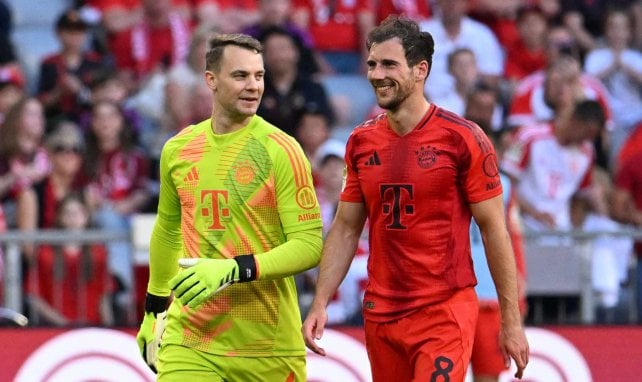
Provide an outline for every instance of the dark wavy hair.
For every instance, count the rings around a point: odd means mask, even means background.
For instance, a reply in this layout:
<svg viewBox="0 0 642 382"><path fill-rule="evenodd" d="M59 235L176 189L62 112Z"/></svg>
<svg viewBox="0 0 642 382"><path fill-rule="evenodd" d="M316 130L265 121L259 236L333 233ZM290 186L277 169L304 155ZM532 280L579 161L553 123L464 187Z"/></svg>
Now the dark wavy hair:
<svg viewBox="0 0 642 382"><path fill-rule="evenodd" d="M432 58L434 51L434 41L432 36L429 32L422 31L416 22L406 18L395 15L390 15L369 33L367 39L366 46L369 51L373 44L387 41L394 38L399 38L405 53L405 57L409 66L413 66L424 60L429 63L428 75L432 66Z"/></svg>

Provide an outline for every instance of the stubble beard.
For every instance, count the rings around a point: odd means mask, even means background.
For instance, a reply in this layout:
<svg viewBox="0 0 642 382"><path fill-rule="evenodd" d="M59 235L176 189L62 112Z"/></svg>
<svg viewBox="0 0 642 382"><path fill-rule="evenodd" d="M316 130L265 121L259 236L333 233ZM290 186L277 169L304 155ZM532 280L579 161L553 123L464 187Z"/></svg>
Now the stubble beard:
<svg viewBox="0 0 642 382"><path fill-rule="evenodd" d="M397 83L398 85L394 91L396 91L390 100L384 100L378 97L377 96L377 100L378 106L384 109L388 110L393 111L397 110L410 95L412 90L406 87L402 87L401 84Z"/></svg>

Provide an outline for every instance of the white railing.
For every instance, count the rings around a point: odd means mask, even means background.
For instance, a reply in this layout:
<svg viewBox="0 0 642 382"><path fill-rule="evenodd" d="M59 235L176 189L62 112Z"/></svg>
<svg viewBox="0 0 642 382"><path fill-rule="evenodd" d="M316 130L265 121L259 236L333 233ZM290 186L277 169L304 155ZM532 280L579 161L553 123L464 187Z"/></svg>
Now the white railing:
<svg viewBox="0 0 642 382"><path fill-rule="evenodd" d="M642 230L625 228L616 232L560 232L556 231L540 232L526 232L524 236L528 278L527 285L527 295L532 296L578 296L580 303L580 323L590 324L595 322L595 294L593 289L591 269L593 242L600 237L625 237L642 241ZM153 216L143 216L143 219L133 219L139 223L133 224L131 231L115 231L89 230L78 232L47 230L29 232L11 231L0 234L0 249L3 253L4 271L4 300L0 305L16 312L23 312L23 294L21 248L25 243L40 244L59 244L71 241L82 243L104 243L117 240L128 240L132 245L135 265L144 265L147 260L147 252L150 232L154 221ZM635 295L629 302L629 322L637 322L638 315ZM635 289L635 280L629 280L633 294L638 293ZM631 255L631 271L635 266L636 256ZM632 271L628 273L635 278L636 272ZM530 309L541 309L533 305Z"/></svg>

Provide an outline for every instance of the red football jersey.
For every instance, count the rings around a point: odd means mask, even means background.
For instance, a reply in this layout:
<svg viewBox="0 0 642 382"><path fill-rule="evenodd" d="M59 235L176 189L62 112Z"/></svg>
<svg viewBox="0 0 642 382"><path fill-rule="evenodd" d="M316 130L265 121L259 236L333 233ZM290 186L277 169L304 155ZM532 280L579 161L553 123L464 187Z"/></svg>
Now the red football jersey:
<svg viewBox="0 0 642 382"><path fill-rule="evenodd" d="M368 264L369 280L364 299L364 317L378 322L398 319L418 308L445 300L457 290L476 285L470 252L469 229L471 214L469 204L483 201L502 194L494 148L482 130L475 124L441 108L431 105L427 113L414 130L401 137L390 128L385 113L356 127L348 140L345 159L347 167L345 185L340 200L347 202L361 202L365 204L369 220L370 255Z"/></svg>

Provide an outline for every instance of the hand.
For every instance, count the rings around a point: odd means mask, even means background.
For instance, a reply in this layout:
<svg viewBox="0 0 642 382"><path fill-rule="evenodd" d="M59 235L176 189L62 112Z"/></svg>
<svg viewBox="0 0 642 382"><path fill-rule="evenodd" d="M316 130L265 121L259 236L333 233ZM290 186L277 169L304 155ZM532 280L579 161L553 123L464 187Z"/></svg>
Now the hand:
<svg viewBox="0 0 642 382"><path fill-rule="evenodd" d="M505 362L506 367L510 367L511 358L515 361L517 368L515 375L515 378L521 379L529 360L529 346L523 329L520 325L512 327L502 326L500 333L500 346Z"/></svg>
<svg viewBox="0 0 642 382"><path fill-rule="evenodd" d="M256 266L253 255L244 255L229 259L179 259L179 265L184 269L170 280L169 284L170 288L174 290L174 294L182 304L194 309L202 304L206 299L232 284L236 282L244 282L256 279Z"/></svg>
<svg viewBox="0 0 642 382"><path fill-rule="evenodd" d="M141 354L146 363L154 373L157 373L158 354L161 344L162 335L165 329L167 317L167 311L165 310L159 313L149 312L145 313L142 323L136 338Z"/></svg>
<svg viewBox="0 0 642 382"><path fill-rule="evenodd" d="M302 332L306 346L315 353L324 356L326 355L325 350L317 345L315 341L322 338L324 328L327 322L327 314L325 308L313 304L302 326Z"/></svg>

